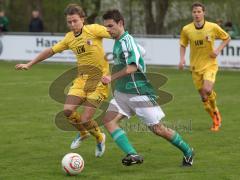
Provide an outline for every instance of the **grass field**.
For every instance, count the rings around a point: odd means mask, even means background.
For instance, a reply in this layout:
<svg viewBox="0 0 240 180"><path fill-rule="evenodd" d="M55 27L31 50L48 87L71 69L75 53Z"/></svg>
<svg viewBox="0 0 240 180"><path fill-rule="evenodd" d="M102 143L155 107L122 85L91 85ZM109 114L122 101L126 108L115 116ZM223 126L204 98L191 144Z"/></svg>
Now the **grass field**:
<svg viewBox="0 0 240 180"><path fill-rule="evenodd" d="M169 126L177 128L184 138L194 147L196 154L194 165L192 168L184 168L180 167L182 156L181 152L177 149L172 147L168 142L146 131L144 132L136 126L130 126L131 131L127 131L130 139L140 154L144 155L145 161L141 166L126 167L121 164L121 160L124 155L117 147L108 134L107 136L107 145L104 157L97 159L94 157L95 141L92 137L85 141L80 148L74 151L82 155L85 161L85 168L81 175L74 177L68 177L62 173L60 163L62 158L66 153L71 152L69 146L76 133L59 130L54 123L55 116L64 106L56 102L49 97L48 89L52 81L68 69L74 66L71 64L41 64L33 67L30 71L18 72L14 70L15 62L0 62L0 81L1 85L0 92L1 99L0 108L0 180L17 179L33 180L37 179L42 180L55 179L53 180L70 179L101 179L105 180L130 179L176 179L180 180L193 179L239 179L240 175L239 167L240 159L239 151L240 149L240 135L239 131L240 123L240 114L238 114L240 101L240 96L239 71L220 71L217 78L216 89L218 96L218 102L223 118L222 131L215 133L210 132L211 121L207 113L204 111L198 95L193 86L190 73L187 71L180 72L175 69L154 67L150 67L151 72L158 72L163 74L168 77L168 82L161 88L168 92L172 93L174 97L173 101L163 106L163 109L167 115L164 120ZM134 119L134 123L139 122Z"/></svg>

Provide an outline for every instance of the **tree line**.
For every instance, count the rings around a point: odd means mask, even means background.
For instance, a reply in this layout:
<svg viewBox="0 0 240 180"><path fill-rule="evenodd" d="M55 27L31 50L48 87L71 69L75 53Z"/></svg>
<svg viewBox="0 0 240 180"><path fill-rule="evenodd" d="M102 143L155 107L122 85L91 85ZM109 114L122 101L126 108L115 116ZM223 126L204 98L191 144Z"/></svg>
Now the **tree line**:
<svg viewBox="0 0 240 180"><path fill-rule="evenodd" d="M192 0L118 0L0 0L0 8L4 10L10 21L10 31L19 32L23 32L28 31L28 26L31 16L31 12L33 9L37 9L41 12L42 18L44 22L45 32L66 32L67 30L65 19L63 12L68 3L76 3L82 6L87 15L86 19L88 23L102 23L101 15L108 9L113 8L119 8L125 17L126 25L126 29L132 33L137 34L178 34L184 24L191 22L191 4L196 1ZM205 3L207 10L207 19L211 21L215 21L220 18L224 21L231 21L239 27L240 21L240 11L237 11L237 7L240 7L240 1L236 0L201 0L200 2Z"/></svg>

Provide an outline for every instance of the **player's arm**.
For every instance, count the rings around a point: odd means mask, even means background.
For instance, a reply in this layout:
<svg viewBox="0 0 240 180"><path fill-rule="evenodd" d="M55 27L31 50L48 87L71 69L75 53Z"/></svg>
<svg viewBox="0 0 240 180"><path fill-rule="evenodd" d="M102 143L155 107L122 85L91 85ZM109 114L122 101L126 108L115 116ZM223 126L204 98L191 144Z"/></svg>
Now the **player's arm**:
<svg viewBox="0 0 240 180"><path fill-rule="evenodd" d="M220 45L215 49L214 50L214 51L210 53L210 57L212 58L216 58L218 55L222 50L230 41L231 39L228 33L221 28L220 26L216 25L214 26L215 38L217 39L221 39L222 41Z"/></svg>
<svg viewBox="0 0 240 180"><path fill-rule="evenodd" d="M229 35L228 39L224 40L223 39L221 43L210 55L211 58L216 58L218 55L222 50L230 41L231 39Z"/></svg>
<svg viewBox="0 0 240 180"><path fill-rule="evenodd" d="M179 65L178 65L180 70L182 70L184 67L186 63L185 56L186 51L186 47L185 47L182 45L180 45L180 60Z"/></svg>
<svg viewBox="0 0 240 180"><path fill-rule="evenodd" d="M127 40L121 42L122 48L123 49L126 62L126 67L119 71L113 74L111 75L113 76L105 76L102 78L102 82L105 84L107 84L114 80L115 80L128 75L137 71L138 70L138 66L139 58L141 58L140 50L138 49L137 44L131 41Z"/></svg>
<svg viewBox="0 0 240 180"><path fill-rule="evenodd" d="M110 76L111 75L107 76L103 76L102 79L102 83L106 84L110 83L110 82L120 78L128 75L137 71L138 69L136 64L132 63L132 64L126 66L126 67Z"/></svg>
<svg viewBox="0 0 240 180"><path fill-rule="evenodd" d="M27 70L32 67L31 66L40 62L47 59L52 56L56 53L59 53L67 49L68 49L67 38L68 40L68 33L64 38L64 39L59 42L52 47L50 48L48 48L39 53L33 60L25 64L17 64L15 67L16 70Z"/></svg>
<svg viewBox="0 0 240 180"><path fill-rule="evenodd" d="M36 64L52 56L54 53L52 49L53 48L48 48L46 49L41 52L31 61L25 64L17 64L15 67L16 70L26 70L30 69L32 65Z"/></svg>
<svg viewBox="0 0 240 180"><path fill-rule="evenodd" d="M181 32L180 39L180 61L178 66L181 71L184 67L186 63L185 56L186 52L186 48L188 44L188 38L184 30L184 28Z"/></svg>

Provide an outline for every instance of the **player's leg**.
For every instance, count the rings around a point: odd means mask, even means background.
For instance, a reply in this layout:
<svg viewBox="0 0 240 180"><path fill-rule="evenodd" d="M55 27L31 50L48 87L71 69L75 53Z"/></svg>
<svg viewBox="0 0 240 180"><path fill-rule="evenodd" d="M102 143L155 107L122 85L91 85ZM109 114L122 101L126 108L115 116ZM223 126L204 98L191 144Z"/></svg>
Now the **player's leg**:
<svg viewBox="0 0 240 180"><path fill-rule="evenodd" d="M145 96L139 96L136 100L139 102L135 105L131 104L133 105L131 106L135 108L136 115L148 126L151 131L157 135L162 137L167 140L182 151L184 155L183 161L183 165L186 166L190 165L191 166L193 162L193 152L189 145L187 144L177 132L171 129L164 126L161 122L161 120L165 115L159 105L154 101Z"/></svg>
<svg viewBox="0 0 240 180"><path fill-rule="evenodd" d="M81 119L81 115L78 111L77 113L77 108L83 103L86 101L86 92L84 91L85 83L86 85L86 80L81 76L80 76L73 81L73 85L70 87L66 100L64 107L64 111L66 116L69 118L70 122L72 121L75 125L79 131L77 135L73 141L72 142L70 147L71 149L75 149L79 147L82 141L88 137L89 137L90 134L89 133L82 124Z"/></svg>
<svg viewBox="0 0 240 180"><path fill-rule="evenodd" d="M215 113L214 109L216 109L216 105L214 108L213 105L214 107L215 94L213 90L214 80L215 82L215 77L216 73L214 74L213 75L212 71L206 71L205 73L201 74L196 72L192 72L192 76L193 82L201 97L201 98L204 108L209 114L213 121L213 125L211 129L212 130L218 130L220 126L216 126L217 118L218 117L220 117L220 114L217 110ZM221 121L220 119L219 123Z"/></svg>
<svg viewBox="0 0 240 180"><path fill-rule="evenodd" d="M64 114L70 121L80 132L83 136L87 134L88 133L86 129L84 127L81 122L81 115L76 111L80 104L81 104L86 100L83 98L81 98L77 96L72 95L68 95L65 102L64 107Z"/></svg>
<svg viewBox="0 0 240 180"><path fill-rule="evenodd" d="M192 77L195 88L197 89L201 97L201 99L203 103L204 109L208 112L211 117L212 113L212 112L209 100L208 99L207 94L205 94L202 92L203 82L203 74L201 74L197 72L192 72Z"/></svg>
<svg viewBox="0 0 240 180"><path fill-rule="evenodd" d="M160 123L149 126L149 129L157 135L162 137L167 140L173 145L183 152L183 156L184 154L182 165L185 166L191 166L193 163L193 157L194 155L193 150L186 141L184 141L182 137L179 134L179 133L171 129L166 127L160 122Z"/></svg>
<svg viewBox="0 0 240 180"><path fill-rule="evenodd" d="M81 115L77 112L77 108L78 108L80 104L81 104L86 100L83 98L81 98L77 96L72 95L68 95L65 102L64 107L64 114L69 120L72 125L77 129L78 129L80 134L75 138L71 145L71 149L75 149L75 148L79 147L81 142L88 137L89 137L89 133L88 132L82 124L81 121Z"/></svg>
<svg viewBox="0 0 240 180"><path fill-rule="evenodd" d="M206 98L209 103L210 108L211 110L210 114L212 118L213 122L213 125L211 129L213 131L218 131L220 126L221 126L221 118L220 113L216 104L216 94L214 90L213 90L216 74L217 71L213 69L210 69L204 73L203 81L203 85L201 91L202 96Z"/></svg>
<svg viewBox="0 0 240 180"><path fill-rule="evenodd" d="M213 111L208 97L209 95L209 91L211 92L213 85L210 81L204 81L203 79L202 84L203 84L199 90L198 90L201 97L201 99L203 103L204 109L208 112L211 117L213 116Z"/></svg>
<svg viewBox="0 0 240 180"><path fill-rule="evenodd" d="M130 115L128 112L124 112L116 102L114 98L110 103L110 104L106 113L103 119L104 125L106 129L107 129L114 141L118 146L126 155L127 156L122 159L122 163L127 166L129 166L135 164L139 164L143 162L143 158L139 155L138 155L136 151L129 141L127 136L123 129L119 127L118 123L121 122L119 121L125 117L130 117Z"/></svg>
<svg viewBox="0 0 240 180"><path fill-rule="evenodd" d="M122 118L126 117L121 114L117 112L109 111L108 110L103 120L105 128L106 128L115 142L119 147L125 154L137 154L136 150L133 147L129 141L125 132L124 131L118 124Z"/></svg>
<svg viewBox="0 0 240 180"><path fill-rule="evenodd" d="M98 157L102 156L105 150L105 135L103 134L98 126L97 122L94 121L93 118L96 109L100 104L107 96L108 91L108 87L106 86L95 86L97 82L88 81L87 77L82 76L79 78L75 79L73 86L72 85L70 89L68 95L73 95L79 97L84 97L83 101L79 104L84 104L84 108L81 116L78 112L78 119L80 119L80 124L83 128L87 130L87 135L90 133L92 135L96 137L97 143L96 151L95 155ZM87 136L83 136L80 130L80 132L74 140L71 145L71 148L78 148L83 137L87 137Z"/></svg>
<svg viewBox="0 0 240 180"><path fill-rule="evenodd" d="M101 104L108 96L108 86L103 85L102 83L98 83L98 85L96 86L94 86L96 82L95 81L93 82L89 81L91 82L88 82L88 91L86 95L86 100L84 103L84 110L81 117L81 121L82 121L84 126L92 135L96 137L97 144L95 153L96 157L98 157L102 156L105 150L105 138L106 138L105 134L101 132L101 130L98 125L98 124L93 118L96 111L96 110Z"/></svg>
<svg viewBox="0 0 240 180"><path fill-rule="evenodd" d="M88 131L89 132L95 137L97 142L95 154L96 157L101 157L105 151L105 138L106 138L104 133L102 133L100 128L95 120L93 120L94 115L96 111L96 106L91 103L90 104L87 100L84 104L83 111L81 117L81 121L83 125Z"/></svg>

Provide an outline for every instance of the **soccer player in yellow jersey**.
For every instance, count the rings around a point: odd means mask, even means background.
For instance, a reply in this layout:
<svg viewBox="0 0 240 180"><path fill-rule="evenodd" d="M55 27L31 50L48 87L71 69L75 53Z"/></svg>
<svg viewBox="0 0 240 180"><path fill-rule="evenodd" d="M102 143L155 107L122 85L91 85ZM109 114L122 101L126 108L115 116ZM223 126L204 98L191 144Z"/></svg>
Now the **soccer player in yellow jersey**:
<svg viewBox="0 0 240 180"><path fill-rule="evenodd" d="M105 150L105 136L101 131L96 122L92 119L96 110L102 101L108 97L108 86L101 84L101 76L108 74L109 69L108 64L104 57L105 56L102 44L102 38L111 38L105 27L97 24L88 25L84 25L84 19L85 15L84 12L80 6L75 4L70 4L65 8L65 13L67 24L71 31L67 33L63 39L52 47L46 49L31 61L26 64L18 64L14 67L18 70L28 70L34 65L50 57L56 53L59 53L70 48L76 56L79 73L69 90L64 106L64 114L80 132L82 140L90 134L96 137L97 143L95 154L98 157L102 156ZM83 111L81 115L77 112L77 108L84 103Z"/></svg>
<svg viewBox="0 0 240 180"><path fill-rule="evenodd" d="M183 69L185 62L185 53L187 45L190 44L190 67L192 74L192 78L195 86L201 96L204 107L211 117L213 121L213 124L211 128L212 131L218 131L221 124L221 117L218 109L216 103L216 93L213 89L216 75L218 70L218 66L216 58L223 48L229 43L230 39L229 35L220 27L217 24L209 22L205 20L205 6L198 2L192 4L192 12L193 22L183 27L180 38L180 59L179 68ZM215 39L221 39L222 41L220 45L216 48L214 48L214 43Z"/></svg>

